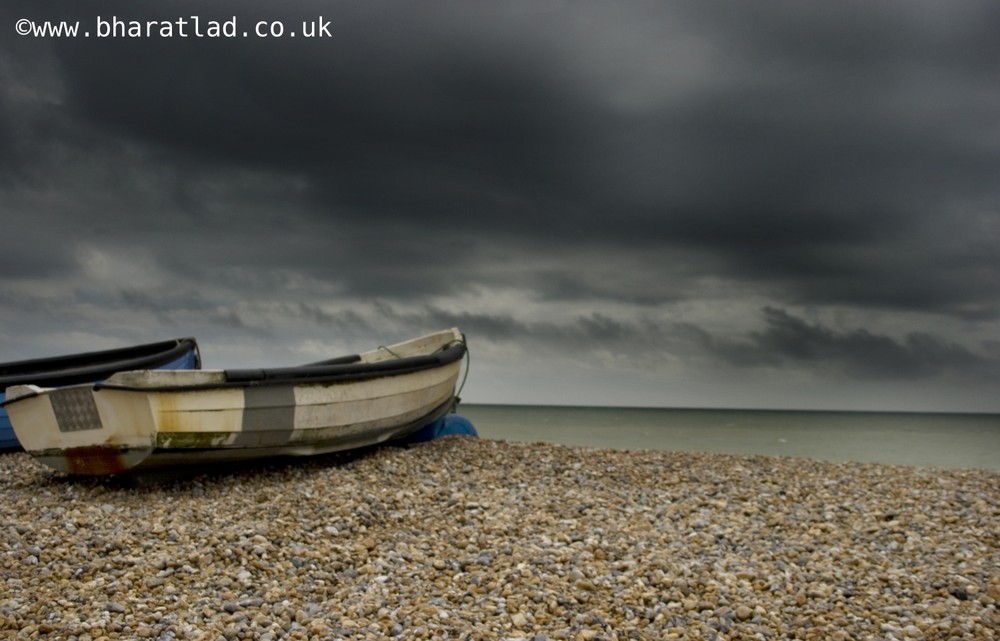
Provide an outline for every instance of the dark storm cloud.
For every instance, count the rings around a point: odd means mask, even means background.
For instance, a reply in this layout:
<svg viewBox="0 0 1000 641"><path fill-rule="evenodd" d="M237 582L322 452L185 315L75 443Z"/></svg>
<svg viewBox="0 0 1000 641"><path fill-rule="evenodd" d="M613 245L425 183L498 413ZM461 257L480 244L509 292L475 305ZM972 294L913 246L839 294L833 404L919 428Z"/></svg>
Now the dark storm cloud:
<svg viewBox="0 0 1000 641"><path fill-rule="evenodd" d="M986 25L997 23L991 4L960 3L947 13L931 5L844 3L818 11L787 2L745 7L712 3L638 3L625 10L592 3L535 7L515 2L476 8L454 3L336 5L302 3L276 12L235 3L212 7L219 20L236 14L247 29L257 17L280 18L290 24L323 13L336 36L325 40L63 40L52 43L65 91L63 110L33 133L87 149L103 136L148 144L167 167L211 162L301 177L307 187L284 204L304 224L358 238L338 260L308 246L297 252L303 270L345 273L351 291L422 294L447 271L439 249L413 250L411 238L461 247L484 234L516 256L525 236L591 251L607 247L699 249L735 278L770 282L794 301L924 309L979 318L1000 314L991 289L998 272L996 252L967 251L996 236L995 220L975 217L998 196L995 134L999 101L994 82L999 50ZM559 298L593 295L588 279L540 274L530 285ZM386 269L344 270L362 249L374 246ZM668 292L620 288L602 295L653 302L671 300ZM161 4L143 19L202 13L196 4ZM134 3L100 3L100 14L137 18ZM92 20L97 4L73 3L65 14ZM401 263L429 270L395 282ZM219 212L208 211L199 218L209 227ZM939 242L943 233L956 235L950 247ZM627 81L615 81L616 71L634 75Z"/></svg>
<svg viewBox="0 0 1000 641"><path fill-rule="evenodd" d="M1000 6L990 2L839 2L815 6L792 2L386 2L204 3L175 0L142 7L133 2L12 2L0 9L7 30L17 18L94 21L97 15L131 20L238 17L241 32L260 20L281 20L291 28L320 16L330 22L331 38L0 39L0 179L4 217L18 220L18 236L0 236L0 268L7 279L75 279L93 256L129 257L110 271L123 281L108 291L80 288L68 298L142 311L166 325L200 313L220 327L267 332L260 309L237 302L273 298L265 316L349 334L371 314L338 309L339 297L368 301L381 318L419 325L455 324L498 343L529 335L540 349L585 354L599 348L648 360L697 354L737 367L809 367L872 378L945 376L958 369L999 376L986 347L961 341L956 326L982 329L999 318L1000 69ZM747 329L759 319L731 319L741 326L728 335L656 317L657 309L687 302L708 305L744 297L744 309L771 302L761 331ZM576 306L564 316L470 311L440 300L509 290L535 305ZM880 314L897 333L808 323L789 310L834 308ZM947 332L909 331L898 312L946 320ZM51 306L50 299L2 284L2 294ZM128 282L137 263L153 273L142 284ZM430 298L422 313L396 311Z"/></svg>
<svg viewBox="0 0 1000 641"><path fill-rule="evenodd" d="M689 326L685 329L712 353L738 367L759 367L804 366L837 377L847 377L857 380L897 380L920 379L944 376L967 380L994 379L1000 377L1000 360L976 354L966 347L932 334L915 332L896 338L861 328L839 330L816 323L810 323L782 309L768 307L763 310L765 329L737 339L719 338L701 329Z"/></svg>
<svg viewBox="0 0 1000 641"><path fill-rule="evenodd" d="M760 311L764 329L743 332L736 336L724 336L687 323L667 323L648 318L620 320L596 312L553 321L521 321L512 315L449 311L428 305L419 311L402 312L383 302L377 307L380 317L402 321L404 325L431 327L459 326L471 337L473 350L477 339L541 354L559 354L571 360L583 345L593 345L639 367L655 368L669 359L688 358L697 352L751 375L756 368L788 368L816 373L826 380L885 381L904 381L946 378L962 381L1000 380L1000 359L994 347L982 346L981 352L929 332L910 332L896 337L859 327L836 328L803 319L783 309L768 307Z"/></svg>

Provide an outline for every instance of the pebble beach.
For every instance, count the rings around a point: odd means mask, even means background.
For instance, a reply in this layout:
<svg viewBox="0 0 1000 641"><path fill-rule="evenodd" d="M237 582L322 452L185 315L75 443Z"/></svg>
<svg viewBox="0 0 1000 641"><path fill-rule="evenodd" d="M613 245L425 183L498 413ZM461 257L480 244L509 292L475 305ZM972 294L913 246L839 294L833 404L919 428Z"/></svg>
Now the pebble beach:
<svg viewBox="0 0 1000 641"><path fill-rule="evenodd" d="M71 478L45 468L24 453L0 454L0 638L95 640L373 639L566 640L661 639L988 640L1000 638L1000 472L827 462L785 457L611 450L453 436L422 444L166 479Z"/></svg>

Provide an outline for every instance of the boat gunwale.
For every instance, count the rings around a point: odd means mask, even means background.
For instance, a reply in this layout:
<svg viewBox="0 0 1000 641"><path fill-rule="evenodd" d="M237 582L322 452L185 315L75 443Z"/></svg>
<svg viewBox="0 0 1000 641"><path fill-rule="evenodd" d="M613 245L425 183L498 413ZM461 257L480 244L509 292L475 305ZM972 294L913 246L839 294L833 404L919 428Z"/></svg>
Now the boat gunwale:
<svg viewBox="0 0 1000 641"><path fill-rule="evenodd" d="M0 389L22 385L37 385L47 387L62 387L93 382L95 378L105 378L117 372L130 370L153 369L177 359L184 354L193 351L195 356L195 369L200 369L201 363L200 352L196 339L191 336L158 342L104 350L18 361L0 364ZM52 369L64 365L65 369Z"/></svg>
<svg viewBox="0 0 1000 641"><path fill-rule="evenodd" d="M151 386L125 385L105 382L94 384L94 390L116 390L146 392L181 392L278 385L345 383L397 376L435 369L461 360L467 351L465 342L456 340L430 354L406 357L386 361L341 363L280 368L244 369L225 370L226 381L192 384L159 385Z"/></svg>

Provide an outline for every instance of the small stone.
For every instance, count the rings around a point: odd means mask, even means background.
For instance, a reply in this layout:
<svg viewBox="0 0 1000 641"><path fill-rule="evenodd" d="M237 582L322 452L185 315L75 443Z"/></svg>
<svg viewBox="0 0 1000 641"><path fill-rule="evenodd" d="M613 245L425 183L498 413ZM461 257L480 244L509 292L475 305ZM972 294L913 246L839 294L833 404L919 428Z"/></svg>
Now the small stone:
<svg viewBox="0 0 1000 641"><path fill-rule="evenodd" d="M936 602L926 607L926 612L931 615L936 616L942 615L947 611L947 607L944 603L940 602Z"/></svg>

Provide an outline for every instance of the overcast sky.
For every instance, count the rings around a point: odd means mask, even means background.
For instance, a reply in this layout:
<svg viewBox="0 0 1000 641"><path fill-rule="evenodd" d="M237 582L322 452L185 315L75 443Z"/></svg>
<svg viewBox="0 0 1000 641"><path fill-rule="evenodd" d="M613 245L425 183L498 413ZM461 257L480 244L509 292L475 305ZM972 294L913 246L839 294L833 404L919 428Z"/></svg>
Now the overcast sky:
<svg viewBox="0 0 1000 641"><path fill-rule="evenodd" d="M712 2L627 1L355 2L102 2L5 1L0 12L0 361L194 335L209 368L291 365L349 353L457 324L468 336L473 364L464 396L468 402L965 411L1000 410L1000 3L962 1ZM145 37L98 38L99 19L174 21ZM20 20L75 23L91 37L18 36ZM236 19L234 38L196 37L192 15L202 28ZM260 20L285 28L282 38L255 36ZM305 20L321 37L302 38Z"/></svg>

